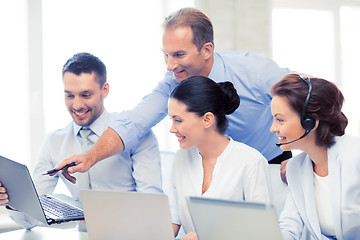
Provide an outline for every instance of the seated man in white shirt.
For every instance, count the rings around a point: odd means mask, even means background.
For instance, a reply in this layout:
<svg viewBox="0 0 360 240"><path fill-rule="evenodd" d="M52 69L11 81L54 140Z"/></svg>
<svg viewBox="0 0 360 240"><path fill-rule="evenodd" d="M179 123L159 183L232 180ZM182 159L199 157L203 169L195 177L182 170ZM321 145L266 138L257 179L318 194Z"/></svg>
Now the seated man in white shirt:
<svg viewBox="0 0 360 240"><path fill-rule="evenodd" d="M108 123L116 117L117 113L108 113L104 107L104 100L109 92L109 85L106 80L106 67L100 59L88 53L77 53L64 64L62 73L65 97L65 104L73 120L65 128L54 131L45 138L38 156L33 175L34 182L39 195L53 193L59 179L66 180L61 173L51 176L41 174L55 167L65 158L74 154L79 154L87 150L108 127ZM88 172L75 174L71 181L64 181L74 200L79 200L79 188L124 191L132 191L158 193L162 193L160 157L157 140L151 129L139 142L136 147L112 156L106 161L99 162ZM17 211L12 210L8 207L11 219L28 230L37 225L37 221ZM8 200L5 187L0 184L0 205L5 205ZM91 130L89 135L83 144L81 132L84 128ZM64 175L68 173L63 170Z"/></svg>

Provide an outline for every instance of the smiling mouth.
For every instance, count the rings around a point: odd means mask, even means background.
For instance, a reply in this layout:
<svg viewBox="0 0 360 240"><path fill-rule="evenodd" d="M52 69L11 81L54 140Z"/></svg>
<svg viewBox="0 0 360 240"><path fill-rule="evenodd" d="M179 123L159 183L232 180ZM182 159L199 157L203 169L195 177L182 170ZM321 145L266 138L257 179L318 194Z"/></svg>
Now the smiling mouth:
<svg viewBox="0 0 360 240"><path fill-rule="evenodd" d="M90 110L86 110L88 111L77 112L79 111L73 111L73 112L77 117L81 118L85 116Z"/></svg>
<svg viewBox="0 0 360 240"><path fill-rule="evenodd" d="M185 138L184 136L175 136L177 137L179 142L183 141Z"/></svg>
<svg viewBox="0 0 360 240"><path fill-rule="evenodd" d="M177 77L184 73L186 71L184 70L180 70L182 71L174 72L175 77Z"/></svg>
<svg viewBox="0 0 360 240"><path fill-rule="evenodd" d="M279 142L287 140L286 139L286 137L278 137Z"/></svg>

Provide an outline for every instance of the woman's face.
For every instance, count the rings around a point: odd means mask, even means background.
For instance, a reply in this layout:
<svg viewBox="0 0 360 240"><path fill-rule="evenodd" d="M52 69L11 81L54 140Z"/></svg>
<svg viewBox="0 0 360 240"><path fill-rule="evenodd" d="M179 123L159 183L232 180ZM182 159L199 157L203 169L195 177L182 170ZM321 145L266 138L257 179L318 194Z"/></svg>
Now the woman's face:
<svg viewBox="0 0 360 240"><path fill-rule="evenodd" d="M173 98L170 98L168 106L168 114L172 120L172 124L170 130L170 132L175 134L178 139L179 144L181 148L187 148L191 147L195 145L198 146L202 141L205 135L204 121L203 117L199 117L199 116L192 112L187 112L187 106L183 103Z"/></svg>
<svg viewBox="0 0 360 240"><path fill-rule="evenodd" d="M273 117L273 123L270 129L271 132L276 134L279 140L279 143L286 143L295 140L299 138L304 134L305 130L301 125L300 118L299 114L293 110L288 102L287 98L282 96L274 96L271 103L271 109ZM305 139L306 137L292 143L280 146L283 151L288 151L294 149L299 149L299 147Z"/></svg>

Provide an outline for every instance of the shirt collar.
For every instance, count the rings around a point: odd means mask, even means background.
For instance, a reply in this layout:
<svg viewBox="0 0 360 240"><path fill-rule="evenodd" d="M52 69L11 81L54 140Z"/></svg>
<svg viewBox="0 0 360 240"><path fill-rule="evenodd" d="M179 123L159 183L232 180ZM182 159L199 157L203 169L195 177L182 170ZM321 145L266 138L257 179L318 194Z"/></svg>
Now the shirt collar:
<svg viewBox="0 0 360 240"><path fill-rule="evenodd" d="M97 136L101 136L104 131L108 128L108 120L110 115L104 108L104 112L90 125L86 127L90 128ZM73 121L73 125L74 135L77 136L82 126L81 126L77 124Z"/></svg>
<svg viewBox="0 0 360 240"><path fill-rule="evenodd" d="M211 69L210 73L208 77L214 81L216 82L220 82L224 81L225 77L225 67L223 62L219 54L214 52L213 57L213 65Z"/></svg>

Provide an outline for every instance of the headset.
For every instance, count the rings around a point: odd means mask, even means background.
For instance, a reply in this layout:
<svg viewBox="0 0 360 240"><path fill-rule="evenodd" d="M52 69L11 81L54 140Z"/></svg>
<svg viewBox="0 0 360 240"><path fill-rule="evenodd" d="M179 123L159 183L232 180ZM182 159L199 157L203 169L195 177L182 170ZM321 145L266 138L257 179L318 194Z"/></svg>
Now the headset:
<svg viewBox="0 0 360 240"><path fill-rule="evenodd" d="M308 91L306 99L303 106L300 120L301 122L302 127L305 129L305 133L300 137L292 141L284 143L276 143L276 146L280 147L280 146L289 144L297 141L303 138L309 134L311 130L315 127L316 123L316 119L314 115L309 113L306 113L306 109L311 96L312 88L311 80L309 76L307 76L307 80L305 80L299 73L299 76L303 81L307 83L308 87Z"/></svg>
<svg viewBox="0 0 360 240"><path fill-rule="evenodd" d="M316 123L316 119L314 115L309 113L306 113L306 110L308 103L309 102L312 90L312 86L310 76L309 78L308 76L306 81L299 73L299 76L303 81L307 83L308 87L308 91L307 96L302 109L301 120L301 124L304 129L308 132L309 132L315 127Z"/></svg>

